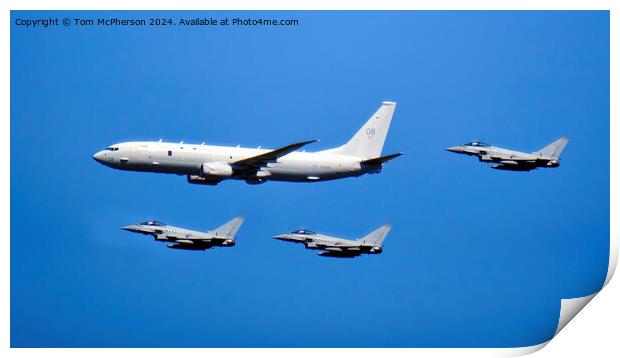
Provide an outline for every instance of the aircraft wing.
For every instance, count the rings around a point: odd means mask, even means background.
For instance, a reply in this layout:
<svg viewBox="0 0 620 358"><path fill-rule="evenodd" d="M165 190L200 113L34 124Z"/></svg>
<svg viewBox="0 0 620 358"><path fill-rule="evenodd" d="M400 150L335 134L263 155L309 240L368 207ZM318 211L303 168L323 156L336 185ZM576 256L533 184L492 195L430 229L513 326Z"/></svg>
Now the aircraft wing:
<svg viewBox="0 0 620 358"><path fill-rule="evenodd" d="M315 140L310 140L291 144L259 155L239 160L231 163L237 166L247 167L258 168L277 161L277 159L290 153L306 145L317 141Z"/></svg>
<svg viewBox="0 0 620 358"><path fill-rule="evenodd" d="M359 250L360 246L359 244L354 244L338 243L335 243L331 244L323 245L322 249L329 250L339 251L354 250Z"/></svg>
<svg viewBox="0 0 620 358"><path fill-rule="evenodd" d="M212 237L188 234L178 233L168 233L164 234L167 239L174 240L179 240L191 242L198 241L217 241L217 239Z"/></svg>
<svg viewBox="0 0 620 358"><path fill-rule="evenodd" d="M394 153L396 154L392 154L380 157L375 158L367 159L361 162L361 164L370 165L381 165L387 162L404 154L405 153Z"/></svg>
<svg viewBox="0 0 620 358"><path fill-rule="evenodd" d="M539 166L541 162L536 160L530 160L515 158L510 159L502 160L498 162L499 164L492 167L493 169L513 171L529 171L535 169ZM543 163L547 163L549 161L544 161Z"/></svg>
<svg viewBox="0 0 620 358"><path fill-rule="evenodd" d="M534 163L541 160L540 158L535 159L531 158L525 158L517 157L513 157L505 160L511 160L516 161L520 163ZM544 160L545 162L549 160Z"/></svg>

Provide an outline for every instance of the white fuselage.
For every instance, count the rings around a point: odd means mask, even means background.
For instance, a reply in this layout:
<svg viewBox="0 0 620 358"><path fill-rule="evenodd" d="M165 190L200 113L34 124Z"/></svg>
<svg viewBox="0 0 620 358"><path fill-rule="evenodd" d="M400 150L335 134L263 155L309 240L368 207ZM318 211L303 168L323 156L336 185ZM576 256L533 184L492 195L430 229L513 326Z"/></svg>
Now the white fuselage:
<svg viewBox="0 0 620 358"><path fill-rule="evenodd" d="M267 149L262 149L194 144L157 142L126 142L113 145L106 149L95 154L94 159L105 165L116 169L134 171L165 173L193 176L204 176L203 165L207 163L225 163L234 167L234 163L243 159L249 158L271 151ZM381 165L369 167L360 163L364 158L360 158L333 153L329 150L318 152L293 152L279 158L272 163L268 163L255 173L253 179L241 174L234 174L224 177L216 177L212 179L235 179L252 180L256 178L263 180L290 181L318 181L335 179L380 171Z"/></svg>

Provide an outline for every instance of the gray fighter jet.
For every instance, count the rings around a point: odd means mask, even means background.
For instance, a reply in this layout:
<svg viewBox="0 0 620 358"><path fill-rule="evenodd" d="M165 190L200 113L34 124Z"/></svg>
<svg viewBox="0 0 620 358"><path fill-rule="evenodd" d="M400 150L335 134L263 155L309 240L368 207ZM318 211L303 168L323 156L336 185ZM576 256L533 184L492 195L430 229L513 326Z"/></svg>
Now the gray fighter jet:
<svg viewBox="0 0 620 358"><path fill-rule="evenodd" d="M338 238L316 233L310 230L297 230L289 233L274 236L275 239L299 243L303 243L307 249L318 250L323 251L318 254L322 256L341 257L353 257L365 254L378 254L382 252L382 243L389 232L392 226L388 225L384 225L365 236L357 240L350 240Z"/></svg>
<svg viewBox="0 0 620 358"><path fill-rule="evenodd" d="M137 225L131 225L122 227L123 230L144 234L151 235L158 241L172 242L168 248L190 250L204 250L209 249L215 246L235 246L235 236L245 218L240 215L214 230L206 232L195 231L169 225L153 220L144 222Z"/></svg>
<svg viewBox="0 0 620 358"><path fill-rule="evenodd" d="M538 168L555 168L560 166L560 155L569 141L568 137L562 137L538 151L531 153L521 152L497 147L478 141L468 143L461 146L457 146L446 148L446 150L456 153L477 156L480 162L498 163L492 166L493 169L515 171L529 171Z"/></svg>

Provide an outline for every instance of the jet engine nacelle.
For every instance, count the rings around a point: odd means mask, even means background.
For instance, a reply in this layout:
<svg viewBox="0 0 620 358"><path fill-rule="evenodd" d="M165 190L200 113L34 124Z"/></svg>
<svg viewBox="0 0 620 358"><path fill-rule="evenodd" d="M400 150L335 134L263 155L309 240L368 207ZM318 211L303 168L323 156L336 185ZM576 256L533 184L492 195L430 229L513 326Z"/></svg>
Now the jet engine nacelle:
<svg viewBox="0 0 620 358"><path fill-rule="evenodd" d="M213 162L207 163L202 164L201 169L204 176L211 177L228 177L232 176L233 172L232 168L229 164L221 162Z"/></svg>

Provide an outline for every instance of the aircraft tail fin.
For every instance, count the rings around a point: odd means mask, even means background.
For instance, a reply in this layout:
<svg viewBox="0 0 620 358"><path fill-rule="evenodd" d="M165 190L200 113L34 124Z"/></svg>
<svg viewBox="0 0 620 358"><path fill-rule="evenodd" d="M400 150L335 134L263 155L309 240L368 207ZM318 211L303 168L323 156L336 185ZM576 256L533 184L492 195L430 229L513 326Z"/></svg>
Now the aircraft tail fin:
<svg viewBox="0 0 620 358"><path fill-rule="evenodd" d="M373 231L360 239L359 240L361 243L376 246L381 246L388 233L389 233L393 225L386 224Z"/></svg>
<svg viewBox="0 0 620 358"><path fill-rule="evenodd" d="M560 138L543 148L533 154L538 154L542 156L555 158L559 158L562 152L569 141L568 137L565 136Z"/></svg>
<svg viewBox="0 0 620 358"><path fill-rule="evenodd" d="M347 143L330 151L334 153L363 158L374 158L380 156L389 128L396 105L395 102L384 101L382 105L368 120Z"/></svg>
<svg viewBox="0 0 620 358"><path fill-rule="evenodd" d="M235 236L241 225L245 221L245 217L241 216L237 216L231 220L214 230L212 231L218 235L221 235L225 237L235 237Z"/></svg>

